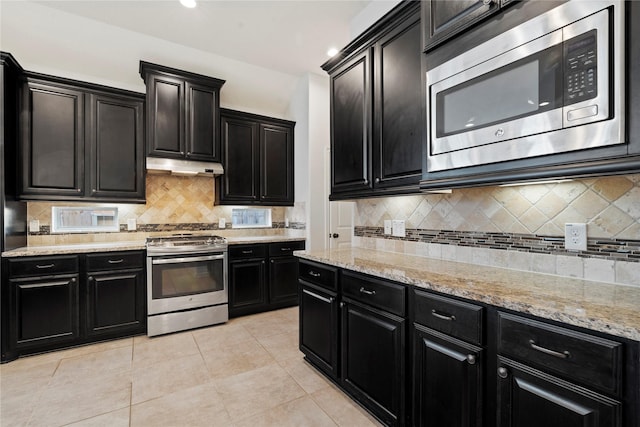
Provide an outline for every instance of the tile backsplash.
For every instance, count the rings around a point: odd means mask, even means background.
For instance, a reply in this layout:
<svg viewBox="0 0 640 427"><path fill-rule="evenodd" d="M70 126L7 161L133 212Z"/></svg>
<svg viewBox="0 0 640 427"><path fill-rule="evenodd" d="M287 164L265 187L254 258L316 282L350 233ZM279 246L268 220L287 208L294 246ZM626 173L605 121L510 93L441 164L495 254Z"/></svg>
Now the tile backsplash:
<svg viewBox="0 0 640 427"><path fill-rule="evenodd" d="M232 206L214 206L215 188L213 177L184 177L165 174L148 174L146 178L146 204L91 203L90 206L114 206L118 208L121 233L126 235L127 220L136 219L138 231L145 232L163 231L163 229L190 230L207 229L216 229L220 218L226 218L227 227L231 227ZM29 202L27 208L28 221L36 219L40 222L40 233L29 234L29 244L39 244L38 240L49 241L43 235L49 234L51 219L51 207L56 206L87 206L89 203L67 202ZM292 207L271 207L274 228L284 228L286 218L290 228L305 229L305 203L297 203ZM111 236L115 239L122 240L127 236Z"/></svg>

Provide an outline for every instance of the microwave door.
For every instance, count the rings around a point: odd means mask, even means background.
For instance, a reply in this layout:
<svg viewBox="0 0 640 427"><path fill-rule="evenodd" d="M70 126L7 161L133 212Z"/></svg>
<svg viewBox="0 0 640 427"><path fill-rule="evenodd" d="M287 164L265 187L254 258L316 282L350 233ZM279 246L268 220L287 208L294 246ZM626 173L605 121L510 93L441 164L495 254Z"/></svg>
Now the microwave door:
<svg viewBox="0 0 640 427"><path fill-rule="evenodd" d="M549 34L430 86L431 132L432 138L431 154L435 155L482 146L498 142L562 128L562 30Z"/></svg>

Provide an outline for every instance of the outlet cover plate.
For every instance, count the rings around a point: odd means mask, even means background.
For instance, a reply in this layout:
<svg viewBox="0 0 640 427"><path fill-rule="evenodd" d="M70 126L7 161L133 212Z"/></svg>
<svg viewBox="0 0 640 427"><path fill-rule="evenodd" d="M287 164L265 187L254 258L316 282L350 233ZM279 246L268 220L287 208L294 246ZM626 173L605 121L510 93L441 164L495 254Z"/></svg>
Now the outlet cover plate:
<svg viewBox="0 0 640 427"><path fill-rule="evenodd" d="M392 232L392 221L390 220L384 220L384 234L386 235L390 235Z"/></svg>
<svg viewBox="0 0 640 427"><path fill-rule="evenodd" d="M398 237L405 237L406 235L405 225L405 221L403 220L393 220L392 223L392 235Z"/></svg>
<svg viewBox="0 0 640 427"><path fill-rule="evenodd" d="M565 223L565 248L568 250L574 250L587 251L587 228L585 223Z"/></svg>

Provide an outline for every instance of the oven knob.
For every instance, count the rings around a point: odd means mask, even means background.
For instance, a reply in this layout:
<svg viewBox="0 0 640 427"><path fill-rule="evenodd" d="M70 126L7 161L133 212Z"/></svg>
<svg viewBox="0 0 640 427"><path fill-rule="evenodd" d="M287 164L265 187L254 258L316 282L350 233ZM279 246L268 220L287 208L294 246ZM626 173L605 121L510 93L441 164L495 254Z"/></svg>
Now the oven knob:
<svg viewBox="0 0 640 427"><path fill-rule="evenodd" d="M501 137L503 136L505 132L503 128L498 128L495 133L496 138L497 137Z"/></svg>

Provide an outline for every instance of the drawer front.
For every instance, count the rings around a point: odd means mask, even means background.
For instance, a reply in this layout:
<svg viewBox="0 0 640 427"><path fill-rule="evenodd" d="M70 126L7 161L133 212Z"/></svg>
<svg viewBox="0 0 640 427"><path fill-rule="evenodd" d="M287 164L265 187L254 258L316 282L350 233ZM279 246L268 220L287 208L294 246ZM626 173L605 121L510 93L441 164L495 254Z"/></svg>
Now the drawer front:
<svg viewBox="0 0 640 427"><path fill-rule="evenodd" d="M299 278L304 281L318 285L330 290L337 292L337 268L301 259L299 261Z"/></svg>
<svg viewBox="0 0 640 427"><path fill-rule="evenodd" d="M143 268L145 263L145 256L143 251L128 251L126 252L114 252L94 254L86 254L87 271L115 270L138 268Z"/></svg>
<svg viewBox="0 0 640 427"><path fill-rule="evenodd" d="M343 271L341 279L342 289L343 295L355 300L392 313L402 317L406 315L406 307L405 298L406 286L365 276L354 273Z"/></svg>
<svg viewBox="0 0 640 427"><path fill-rule="evenodd" d="M292 252L298 250L303 250L305 247L305 241L289 241L287 242L283 242L273 243L269 244L269 256L290 256L294 253Z"/></svg>
<svg viewBox="0 0 640 427"><path fill-rule="evenodd" d="M228 248L229 257L231 261L242 259L265 258L267 253L266 244L254 244L252 245L230 245Z"/></svg>
<svg viewBox="0 0 640 427"><path fill-rule="evenodd" d="M538 367L543 370L561 374L568 378L597 388L604 391L615 393L620 392L621 364L623 348L621 343L552 325L504 313L499 313L499 333L498 342L500 354L509 356L515 360Z"/></svg>
<svg viewBox="0 0 640 427"><path fill-rule="evenodd" d="M9 274L11 277L30 276L48 276L53 275L78 273L79 270L78 255L71 255L69 256L36 257L9 259Z"/></svg>
<svg viewBox="0 0 640 427"><path fill-rule="evenodd" d="M414 289L414 321L427 327L474 344L482 345L483 341L484 307L472 304Z"/></svg>

